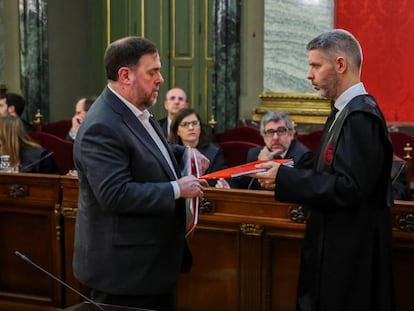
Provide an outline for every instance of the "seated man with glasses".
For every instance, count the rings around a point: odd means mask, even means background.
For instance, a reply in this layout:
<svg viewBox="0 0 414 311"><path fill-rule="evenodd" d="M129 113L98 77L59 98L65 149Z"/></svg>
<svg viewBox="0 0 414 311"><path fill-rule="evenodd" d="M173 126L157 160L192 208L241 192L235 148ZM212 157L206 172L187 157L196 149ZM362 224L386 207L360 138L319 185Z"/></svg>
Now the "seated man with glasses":
<svg viewBox="0 0 414 311"><path fill-rule="evenodd" d="M250 162L259 160L286 159L293 159L295 168L311 168L313 163L314 155L307 147L294 138L295 133L294 124L288 115L283 112L276 112L272 111L265 114L262 118L260 124L260 131L264 141L264 146L252 148L248 151L246 162ZM233 181L237 188L258 189L262 189L257 180L250 177L241 177ZM217 188L229 188L229 184L224 180L220 180L216 185Z"/></svg>
<svg viewBox="0 0 414 311"><path fill-rule="evenodd" d="M189 107L189 103L187 101L187 96L185 92L180 88L172 88L167 92L165 101L164 102L164 107L168 113L166 117L159 120L161 127L166 138L167 138L170 132L170 128L172 120L173 120L175 115L181 110Z"/></svg>

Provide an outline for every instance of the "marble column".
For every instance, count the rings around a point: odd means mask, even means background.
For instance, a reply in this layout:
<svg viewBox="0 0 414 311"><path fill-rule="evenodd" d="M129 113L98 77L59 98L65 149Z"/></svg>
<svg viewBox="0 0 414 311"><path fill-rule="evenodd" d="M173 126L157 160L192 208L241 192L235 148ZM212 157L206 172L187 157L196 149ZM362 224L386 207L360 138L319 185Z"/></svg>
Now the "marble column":
<svg viewBox="0 0 414 311"><path fill-rule="evenodd" d="M5 36L3 15L4 9L4 0L0 0L0 50L0 85L4 83L5 83L5 46L4 48Z"/></svg>
<svg viewBox="0 0 414 311"><path fill-rule="evenodd" d="M319 34L333 27L333 18L334 0L265 0L264 25L264 92L284 92L307 93L314 93L309 82L306 78L308 67L306 45L310 40Z"/></svg>

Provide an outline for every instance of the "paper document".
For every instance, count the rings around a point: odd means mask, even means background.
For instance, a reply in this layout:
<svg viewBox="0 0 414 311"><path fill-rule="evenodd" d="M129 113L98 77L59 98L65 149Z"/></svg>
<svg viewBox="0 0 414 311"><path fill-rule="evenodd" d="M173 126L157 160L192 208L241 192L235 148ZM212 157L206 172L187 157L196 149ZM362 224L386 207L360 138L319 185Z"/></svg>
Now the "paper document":
<svg viewBox="0 0 414 311"><path fill-rule="evenodd" d="M188 236L195 228L198 222L199 200L200 198L196 197L191 199L186 199L186 221L187 225L186 230L186 236ZM198 178L200 176L196 153L191 147L187 147L185 158L186 163L185 168L185 175L193 175Z"/></svg>

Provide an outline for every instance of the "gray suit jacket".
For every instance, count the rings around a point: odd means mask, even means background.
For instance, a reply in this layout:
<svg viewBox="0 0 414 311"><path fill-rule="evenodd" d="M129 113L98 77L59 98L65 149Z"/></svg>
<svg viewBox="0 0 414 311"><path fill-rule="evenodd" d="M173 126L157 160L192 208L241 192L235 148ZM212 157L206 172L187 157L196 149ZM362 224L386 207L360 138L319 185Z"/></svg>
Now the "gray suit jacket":
<svg viewBox="0 0 414 311"><path fill-rule="evenodd" d="M175 180L174 175L160 151L141 123L125 104L106 87L89 111L77 135L74 147L74 160L79 176L79 198L75 234L75 245L73 265L75 276L88 287L112 294L125 295L144 295L164 293L174 287L184 261L189 263L190 257L185 238L185 205L183 199L175 200L173 189L169 181ZM176 159L181 159L184 148L180 146L175 146L174 152L164 139L157 120L150 120L170 154L178 177L180 176Z"/></svg>

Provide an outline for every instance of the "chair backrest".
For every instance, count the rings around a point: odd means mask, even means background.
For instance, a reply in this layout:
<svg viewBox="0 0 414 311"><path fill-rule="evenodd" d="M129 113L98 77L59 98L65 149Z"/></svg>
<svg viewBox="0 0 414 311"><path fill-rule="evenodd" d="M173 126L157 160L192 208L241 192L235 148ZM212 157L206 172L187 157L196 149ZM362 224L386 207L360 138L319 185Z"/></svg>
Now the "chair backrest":
<svg viewBox="0 0 414 311"><path fill-rule="evenodd" d="M411 184L414 182L414 172L413 153L412 153L414 146L414 137L406 133L400 132L390 132L390 135L392 143L394 154L400 158L406 161L406 173L408 182Z"/></svg>
<svg viewBox="0 0 414 311"><path fill-rule="evenodd" d="M247 154L249 149L255 147L262 146L251 142L241 141L224 141L217 144L223 149L225 160L226 160L226 164L230 167L246 163Z"/></svg>
<svg viewBox="0 0 414 311"><path fill-rule="evenodd" d="M73 156L73 143L69 141L60 138L49 133L43 132L29 132L28 134L44 148L48 151L53 153L53 157L58 167L61 174L66 175L68 171L74 169Z"/></svg>
<svg viewBox="0 0 414 311"><path fill-rule="evenodd" d="M319 130L306 134L297 135L296 139L302 143L312 151L312 152L316 153L320 144L321 139L323 131L322 130Z"/></svg>
<svg viewBox="0 0 414 311"><path fill-rule="evenodd" d="M221 143L219 142L232 141L245 141L253 143L260 145L264 145L263 137L262 137L258 128L251 126L242 126L238 127L219 133L215 133L216 142Z"/></svg>
<svg viewBox="0 0 414 311"><path fill-rule="evenodd" d="M41 128L43 132L46 132L56 136L63 139L67 139L66 138L70 129L72 125L72 121L70 120L61 120L44 125L43 124Z"/></svg>
<svg viewBox="0 0 414 311"><path fill-rule="evenodd" d="M409 147L414 148L414 137L406 133L402 132L390 132L390 136L392 141L393 149L394 153L399 157L406 160L407 156L407 150L404 149L408 146L406 145L409 144ZM408 155L412 157L412 153L410 153Z"/></svg>

